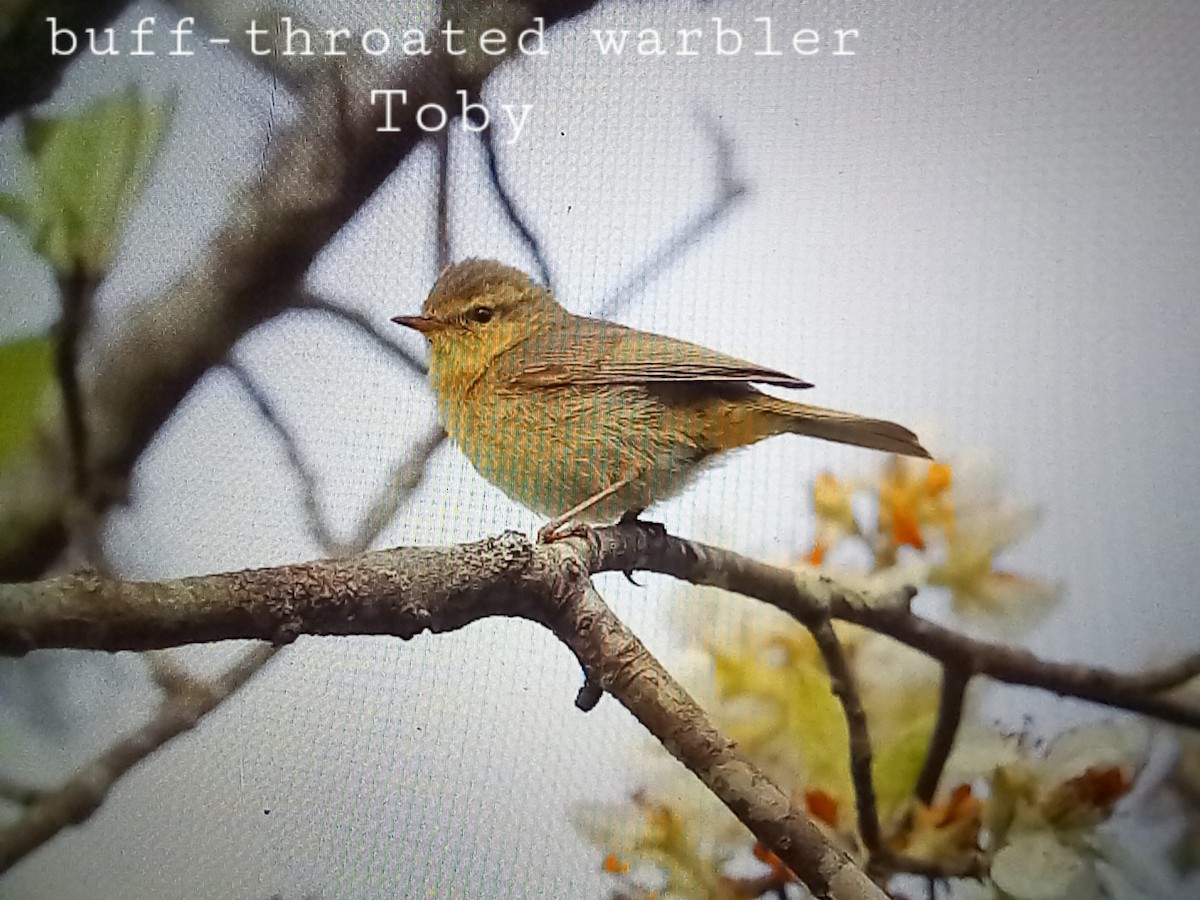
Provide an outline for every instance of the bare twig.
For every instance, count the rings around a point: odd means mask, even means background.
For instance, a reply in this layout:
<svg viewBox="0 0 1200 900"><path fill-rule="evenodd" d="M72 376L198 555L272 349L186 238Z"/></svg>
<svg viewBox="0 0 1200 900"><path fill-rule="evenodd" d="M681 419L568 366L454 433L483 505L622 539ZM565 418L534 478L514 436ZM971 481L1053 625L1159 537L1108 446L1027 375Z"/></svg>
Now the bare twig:
<svg viewBox="0 0 1200 900"><path fill-rule="evenodd" d="M21 806L30 806L36 803L41 797L43 793L41 790L17 781L0 773L0 799Z"/></svg>
<svg viewBox="0 0 1200 900"><path fill-rule="evenodd" d="M542 284L553 290L553 282L544 249L518 208L500 172L497 150L496 151L494 130L490 124L480 132L480 138L487 160L490 182L510 223L520 236L532 255Z"/></svg>
<svg viewBox="0 0 1200 900"><path fill-rule="evenodd" d="M406 456L397 462L380 492L361 519L354 537L347 546L350 553L364 550L373 544L380 534L391 522L405 503L410 499L422 482L430 461L435 453L445 442L447 435L440 426L434 426L412 444L408 450Z"/></svg>
<svg viewBox="0 0 1200 900"><path fill-rule="evenodd" d="M1192 679L1200 676L1200 652L1155 670L1129 677L1129 686L1149 693L1159 693L1175 689Z"/></svg>
<svg viewBox="0 0 1200 900"><path fill-rule="evenodd" d="M718 187L717 194L707 206L641 264L628 279L603 301L595 314L601 317L610 317L626 303L631 296L644 289L648 282L663 271L685 250L715 228L716 224L731 210L735 202L747 192L747 185L734 174L733 141L710 115L699 117L714 145L716 154Z"/></svg>
<svg viewBox="0 0 1200 900"><path fill-rule="evenodd" d="M73 550L77 551L91 568L102 571L109 570L103 549L101 519L96 510L98 500L93 482L89 448L89 437L79 372L79 359L82 341L92 316L93 301L100 280L80 270L62 277L58 281L62 312L56 327L55 356L55 371L62 397L71 488L73 497L68 518Z"/></svg>
<svg viewBox="0 0 1200 900"><path fill-rule="evenodd" d="M156 715L134 732L115 743L58 787L39 793L16 823L0 829L0 873L68 827L83 822L99 808L111 788L125 773L155 750L193 727L223 700L239 688L275 654L275 648L262 645L247 651L240 661L215 680L205 683L205 690L166 693Z"/></svg>
<svg viewBox="0 0 1200 900"><path fill-rule="evenodd" d="M973 675L984 675L1005 683L1032 687L1136 713L1193 729L1200 729L1200 708L1144 689L1145 682L1157 687L1180 674L1179 664L1146 673L1128 675L1097 667L1048 661L1020 648L971 638L911 613L910 604L916 588L906 588L891 597L866 597L840 588L830 577L822 575L816 581L824 588L820 596L801 587L797 572L755 561L727 550L666 535L653 528L638 528L631 524L596 531L604 546L599 571L643 570L667 574L689 582L719 587L773 604L801 622L825 613L889 636L945 664L952 664Z"/></svg>
<svg viewBox="0 0 1200 900"><path fill-rule="evenodd" d="M926 806L932 804L947 760L952 750L962 718L966 691L970 678L970 673L954 663L943 663L938 716L923 765L914 790L915 797Z"/></svg>
<svg viewBox="0 0 1200 900"><path fill-rule="evenodd" d="M853 602L829 579L822 597L801 589L797 574L717 548L673 538L652 527L631 523L595 530L587 557L573 562L566 549L581 545L573 539L535 548L514 534L475 545L442 549L398 549L327 562L155 583L123 583L88 574L0 588L0 650L7 652L58 646L105 649L141 649L228 638L263 638L284 644L299 634L391 634L409 638L422 630L445 631L484 615L516 615L547 623L556 616L538 601L542 587L556 585L581 565L585 572L650 570L728 589L770 602L807 623L832 614L891 636L968 673L985 675L1135 711L1191 727L1200 727L1200 710L1142 692L1144 683L1158 684L1179 668L1128 677L1097 668L1047 662L1025 652L963 636L914 616L905 601L865 603L855 594ZM563 637L579 655L589 682L615 694L623 688L603 675L640 671L627 660L609 671L598 657L578 650L585 638ZM911 861L884 851L876 864L946 878L947 866ZM693 726L679 719L669 740L678 742ZM580 620L585 629L597 629L594 609ZM977 871L979 861L967 859L957 871ZM825 644L835 672L841 666Z"/></svg>
<svg viewBox="0 0 1200 900"><path fill-rule="evenodd" d="M569 615L551 622L552 630L574 651L590 680L623 704L678 760L688 767L765 845L770 847L816 897L885 898L885 894L794 805L788 796L755 767L730 740L715 729L704 712L641 643L605 605L588 580L583 579L580 602L565 608Z"/></svg>
<svg viewBox="0 0 1200 900"><path fill-rule="evenodd" d="M804 621L827 614L883 633L936 659L1006 683L1033 687L1137 713L1193 729L1200 729L1200 707L1143 690L1142 683L1161 681L1161 671L1127 675L1096 667L1048 661L1021 649L972 638L917 616L903 603L882 598L864 604L825 575L820 580L828 590L822 597L801 588L796 573L705 544L684 540L635 521L593 530L597 551L591 559L591 572L639 570L662 573L695 583L715 586L767 602ZM386 621L374 621L362 611L346 622L337 603L324 603L316 619L307 618L301 604L285 603L286 622L271 611L256 610L253 615L228 603L228 581L249 585L255 572L142 585L116 581L89 574L0 586L0 654L19 654L38 648L64 647L107 650L164 648L190 642L245 638L285 641L298 633L359 634L396 633ZM452 551L420 550L369 553L337 563L370 576L375 565L394 573L386 553L438 554ZM268 582L316 577L303 566L263 571ZM195 599L210 594L218 598L204 605ZM915 591L907 588L899 599L909 600Z"/></svg>
<svg viewBox="0 0 1200 900"><path fill-rule="evenodd" d="M830 676L832 690L842 706L848 729L851 776L855 794L858 831L869 854L874 858L885 848L878 813L872 769L872 752L866 715L842 645L827 615L816 617L805 624L813 635Z"/></svg>
<svg viewBox="0 0 1200 900"><path fill-rule="evenodd" d="M60 279L58 284L62 307L62 313L56 328L55 357L56 375L62 395L73 490L78 498L86 502L90 490L86 424L78 371L79 352L83 334L91 317L92 302L98 283L96 279L81 272Z"/></svg>
<svg viewBox="0 0 1200 900"><path fill-rule="evenodd" d="M380 328L372 318L360 311L329 298L321 296L310 290L304 289L297 297L293 308L299 310L310 310L322 313L344 321L370 340L386 353L416 374L425 375L428 367L419 359Z"/></svg>
<svg viewBox="0 0 1200 900"><path fill-rule="evenodd" d="M304 460L294 437L279 417L270 400L248 371L233 359L226 362L226 368L252 402L263 420L276 434L299 481L306 515L306 522L312 535L323 551L328 552L338 544L320 507L316 477Z"/></svg>
<svg viewBox="0 0 1200 900"><path fill-rule="evenodd" d="M434 141L437 152L436 167L437 171L435 209L435 221L437 270L439 274L452 261L451 232L449 213L449 196L450 182L449 178L450 158L449 129L445 128L435 137Z"/></svg>

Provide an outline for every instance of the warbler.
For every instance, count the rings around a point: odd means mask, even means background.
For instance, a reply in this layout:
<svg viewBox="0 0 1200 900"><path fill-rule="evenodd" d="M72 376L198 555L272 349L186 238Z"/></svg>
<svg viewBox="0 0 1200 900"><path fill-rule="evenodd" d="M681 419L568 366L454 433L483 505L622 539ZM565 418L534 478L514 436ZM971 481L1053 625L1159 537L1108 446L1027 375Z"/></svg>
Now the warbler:
<svg viewBox="0 0 1200 900"><path fill-rule="evenodd" d="M754 384L796 389L813 387L802 379L687 342L568 312L548 290L517 269L492 260L470 259L446 267L426 299L421 316L397 316L391 321L418 330L431 344L429 375L445 429L479 473L514 500L536 512L555 517L540 535L548 539L561 525L634 517L656 502L674 496L701 469L727 452L777 434L794 433L908 456L929 457L912 432L895 423L807 405L762 393Z"/></svg>

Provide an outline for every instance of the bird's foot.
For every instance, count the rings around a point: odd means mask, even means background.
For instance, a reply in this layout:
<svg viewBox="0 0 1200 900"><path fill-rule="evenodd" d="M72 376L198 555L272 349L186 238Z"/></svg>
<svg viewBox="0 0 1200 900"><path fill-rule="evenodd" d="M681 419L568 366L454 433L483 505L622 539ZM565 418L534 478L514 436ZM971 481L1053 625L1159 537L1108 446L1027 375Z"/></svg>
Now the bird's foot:
<svg viewBox="0 0 1200 900"><path fill-rule="evenodd" d="M591 543L595 542L596 538L594 529L588 524L576 521L566 520L560 517L550 520L537 531L537 543L548 544L572 537L580 537Z"/></svg>
<svg viewBox="0 0 1200 900"><path fill-rule="evenodd" d="M648 530L661 537L667 535L667 529L663 523L645 520L640 518L643 508L625 511L618 522L618 525L627 525L632 524Z"/></svg>
<svg viewBox="0 0 1200 900"><path fill-rule="evenodd" d="M633 524L665 535L666 531L665 526L660 523L644 521L639 517L645 509L630 509L623 513L618 522L618 526ZM623 570L623 574L630 583L637 587L644 587L633 578L632 570Z"/></svg>

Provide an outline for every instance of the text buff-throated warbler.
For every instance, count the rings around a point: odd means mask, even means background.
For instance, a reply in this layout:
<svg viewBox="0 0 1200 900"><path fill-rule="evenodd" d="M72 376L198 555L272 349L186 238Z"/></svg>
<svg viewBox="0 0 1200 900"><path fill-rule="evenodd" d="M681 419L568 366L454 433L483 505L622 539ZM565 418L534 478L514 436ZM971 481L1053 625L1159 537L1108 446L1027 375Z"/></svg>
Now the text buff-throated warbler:
<svg viewBox="0 0 1200 900"><path fill-rule="evenodd" d="M567 521L610 522L675 494L705 464L722 453L778 434L793 433L909 456L928 457L912 432L897 424L771 397L754 388L754 383L790 388L812 387L800 379L690 343L567 312L548 291L520 271L495 261L470 259L444 269L418 316L396 316L393 321L420 331L431 343L430 378L445 429L479 472L511 498L536 512L558 517L542 532L544 538Z"/></svg>

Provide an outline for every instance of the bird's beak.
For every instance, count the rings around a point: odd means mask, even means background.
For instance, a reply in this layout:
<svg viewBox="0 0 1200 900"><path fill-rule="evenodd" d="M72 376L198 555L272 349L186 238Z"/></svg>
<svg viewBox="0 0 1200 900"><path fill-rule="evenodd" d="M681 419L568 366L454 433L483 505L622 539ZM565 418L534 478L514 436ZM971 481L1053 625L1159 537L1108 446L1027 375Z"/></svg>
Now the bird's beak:
<svg viewBox="0 0 1200 900"><path fill-rule="evenodd" d="M401 316L392 317L391 322L416 330L426 336L443 330L448 327L446 323L429 316Z"/></svg>

